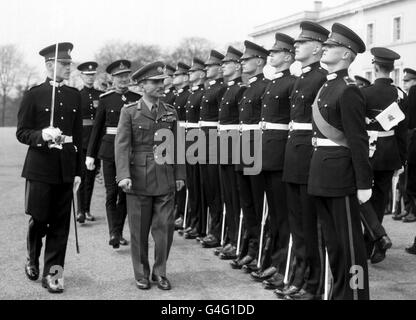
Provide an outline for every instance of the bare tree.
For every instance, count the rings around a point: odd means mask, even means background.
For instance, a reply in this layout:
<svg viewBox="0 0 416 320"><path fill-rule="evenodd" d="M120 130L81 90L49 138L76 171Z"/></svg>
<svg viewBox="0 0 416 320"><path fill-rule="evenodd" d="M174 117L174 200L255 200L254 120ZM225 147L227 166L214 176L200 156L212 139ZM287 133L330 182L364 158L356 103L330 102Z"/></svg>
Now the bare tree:
<svg viewBox="0 0 416 320"><path fill-rule="evenodd" d="M20 74L23 57L15 45L9 44L7 45L0 45L0 93L2 97L2 126L6 125L5 124L5 115L7 99L13 89L15 89L18 82L18 78Z"/></svg>
<svg viewBox="0 0 416 320"><path fill-rule="evenodd" d="M179 61L190 64L194 56L204 60L207 58L211 49L213 49L213 44L208 40L204 38L196 37L190 37L188 38L184 38L174 50L171 54L165 54L164 59L165 63L175 64Z"/></svg>

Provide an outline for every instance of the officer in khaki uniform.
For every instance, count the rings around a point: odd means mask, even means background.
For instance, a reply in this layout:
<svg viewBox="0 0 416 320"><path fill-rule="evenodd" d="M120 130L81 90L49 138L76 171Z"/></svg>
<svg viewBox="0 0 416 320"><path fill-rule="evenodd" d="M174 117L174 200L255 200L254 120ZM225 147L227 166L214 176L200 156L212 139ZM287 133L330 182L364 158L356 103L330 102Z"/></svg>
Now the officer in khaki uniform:
<svg viewBox="0 0 416 320"><path fill-rule="evenodd" d="M166 264L173 239L174 227L174 218L173 214L175 191L184 187L185 173L185 165L175 165L175 154L167 149L164 163L163 158L163 148L157 148L161 143L161 135L160 128L172 134L165 144L174 144L170 139L176 139L178 119L175 109L159 100L163 95L164 64L160 62L155 62L143 67L134 73L132 77L139 85L144 95L138 102L127 105L122 109L115 142L115 156L117 172L117 180L120 187L127 192L127 203L129 223L131 234L131 249L134 273L138 289L150 289L150 269L148 257L148 237L151 230L155 245L155 260L152 273L152 280L157 282L158 288L165 290L171 289L171 285L166 276Z"/></svg>

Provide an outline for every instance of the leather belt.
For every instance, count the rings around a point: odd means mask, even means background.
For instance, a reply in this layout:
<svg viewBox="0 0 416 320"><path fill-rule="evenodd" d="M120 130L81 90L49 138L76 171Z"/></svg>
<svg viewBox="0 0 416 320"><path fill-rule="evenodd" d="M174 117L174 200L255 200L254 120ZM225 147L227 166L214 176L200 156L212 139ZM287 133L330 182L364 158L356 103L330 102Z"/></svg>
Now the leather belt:
<svg viewBox="0 0 416 320"><path fill-rule="evenodd" d="M259 123L259 124L263 130L289 130L289 125L287 124L274 123L268 122L263 122L265 121Z"/></svg>
<svg viewBox="0 0 416 320"><path fill-rule="evenodd" d="M187 125L185 121L178 121L180 127L185 128L187 127Z"/></svg>
<svg viewBox="0 0 416 320"><path fill-rule="evenodd" d="M393 130L389 130L391 131L376 131L377 133L377 137L380 138L388 137L393 136L395 135L395 131Z"/></svg>
<svg viewBox="0 0 416 320"><path fill-rule="evenodd" d="M300 123L292 121L289 124L289 129L290 131L297 130L312 130L312 124L310 123Z"/></svg>
<svg viewBox="0 0 416 320"><path fill-rule="evenodd" d="M186 122L186 128L199 128L199 123L190 122Z"/></svg>
<svg viewBox="0 0 416 320"><path fill-rule="evenodd" d="M219 131L236 130L240 130L240 125L236 124L229 124L221 125L222 124L218 125L218 127Z"/></svg>
<svg viewBox="0 0 416 320"><path fill-rule="evenodd" d="M312 145L315 147L339 147L342 146L338 144L329 139L318 138L316 137L312 137Z"/></svg>
<svg viewBox="0 0 416 320"><path fill-rule="evenodd" d="M199 121L199 127L216 127L218 126L218 122L216 121Z"/></svg>
<svg viewBox="0 0 416 320"><path fill-rule="evenodd" d="M240 127L240 131L246 131L255 130L259 130L261 129L260 124L241 124Z"/></svg>
<svg viewBox="0 0 416 320"><path fill-rule="evenodd" d="M117 133L117 127L106 127L106 134L112 135L116 135Z"/></svg>
<svg viewBox="0 0 416 320"><path fill-rule="evenodd" d="M93 121L92 119L83 119L82 124L83 122L83 126L92 126L94 122Z"/></svg>

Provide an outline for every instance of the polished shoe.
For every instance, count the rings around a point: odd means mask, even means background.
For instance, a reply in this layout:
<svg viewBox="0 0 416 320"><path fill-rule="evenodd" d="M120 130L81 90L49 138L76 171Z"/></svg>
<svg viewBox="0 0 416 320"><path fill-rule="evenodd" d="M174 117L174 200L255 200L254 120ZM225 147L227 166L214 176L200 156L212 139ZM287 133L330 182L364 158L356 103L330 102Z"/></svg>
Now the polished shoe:
<svg viewBox="0 0 416 320"><path fill-rule="evenodd" d="M408 253L416 255L416 237L415 237L413 245L409 247L405 248L405 251Z"/></svg>
<svg viewBox="0 0 416 320"><path fill-rule="evenodd" d="M55 279L54 276L50 275L46 275L48 276L42 278L42 287L48 289L48 292L53 293L62 293L64 290L63 282L63 278L59 279Z"/></svg>
<svg viewBox="0 0 416 320"><path fill-rule="evenodd" d="M219 258L222 260L230 260L235 259L237 258L236 247L233 245L229 245L231 246L227 249L223 248L225 249L219 254Z"/></svg>
<svg viewBox="0 0 416 320"><path fill-rule="evenodd" d="M386 250L380 248L376 246L370 260L372 264L376 264L382 262L386 257Z"/></svg>
<svg viewBox="0 0 416 320"><path fill-rule="evenodd" d="M231 244L226 244L225 246L217 247L214 251L214 255L218 256L223 252L225 251L223 250L228 250L230 248Z"/></svg>
<svg viewBox="0 0 416 320"><path fill-rule="evenodd" d="M303 289L302 289L296 293L290 295L286 295L284 298L288 300L316 300L316 299L315 295L312 294Z"/></svg>
<svg viewBox="0 0 416 320"><path fill-rule="evenodd" d="M128 245L128 241L124 238L123 237L122 235L119 240L119 244L123 246L127 246Z"/></svg>
<svg viewBox="0 0 416 320"><path fill-rule="evenodd" d="M397 214L393 214L392 219L395 220L401 220L409 214L406 210L401 211L403 212Z"/></svg>
<svg viewBox="0 0 416 320"><path fill-rule="evenodd" d="M29 260L28 259L25 265L25 273L29 280L36 281L39 277L39 267L37 264L29 262L31 261Z"/></svg>
<svg viewBox="0 0 416 320"><path fill-rule="evenodd" d="M392 246L392 242L388 235L385 235L379 239L377 245L380 248L384 250L390 249Z"/></svg>
<svg viewBox="0 0 416 320"><path fill-rule="evenodd" d="M183 236L183 235L192 231L192 227L188 227L185 229L179 229L178 232L179 235Z"/></svg>
<svg viewBox="0 0 416 320"><path fill-rule="evenodd" d="M85 222L86 218L85 214L83 213L78 213L77 216L76 221L77 219L77 222L81 223L81 224Z"/></svg>
<svg viewBox="0 0 416 320"><path fill-rule="evenodd" d="M202 247L205 248L215 248L219 246L220 246L220 242L213 236L212 235L211 239L210 239L206 241L202 240L201 243Z"/></svg>
<svg viewBox="0 0 416 320"><path fill-rule="evenodd" d="M249 264L252 260L253 262L253 257L252 257L248 255L240 259L233 260L230 264L233 269L241 269L244 265Z"/></svg>
<svg viewBox="0 0 416 320"><path fill-rule="evenodd" d="M175 230L178 230L183 229L183 217L180 217L176 219L174 225L175 223Z"/></svg>
<svg viewBox="0 0 416 320"><path fill-rule="evenodd" d="M111 237L109 241L109 245L110 245L115 249L119 248L120 244L120 240L119 236L114 235L112 236Z"/></svg>
<svg viewBox="0 0 416 320"><path fill-rule="evenodd" d="M193 230L191 232L187 233L184 234L184 239L196 239L199 235L199 233L197 231Z"/></svg>
<svg viewBox="0 0 416 320"><path fill-rule="evenodd" d="M283 289L285 286L284 280L284 276L281 274L277 272L269 279L263 281L262 283L265 289L270 290L277 290L275 289L283 290Z"/></svg>
<svg viewBox="0 0 416 320"><path fill-rule="evenodd" d="M261 270L251 272L250 275L252 279L258 282L261 282L272 277L277 271L276 267L272 266L262 271L259 271Z"/></svg>
<svg viewBox="0 0 416 320"><path fill-rule="evenodd" d="M158 282L157 283L157 285L159 289L164 290L171 290L171 285L169 281L166 277L162 276L157 276L153 274L152 275L152 281Z"/></svg>
<svg viewBox="0 0 416 320"><path fill-rule="evenodd" d="M257 265L259 260L255 259L254 260L250 262L250 263L243 266L242 269L244 272L249 273L258 271L259 269Z"/></svg>
<svg viewBox="0 0 416 320"><path fill-rule="evenodd" d="M284 289L276 289L274 292L274 294L278 296L280 299L284 299L286 297L284 296L289 296L294 294L298 292L301 289L295 286L291 285L291 286L283 288Z"/></svg>
<svg viewBox="0 0 416 320"><path fill-rule="evenodd" d="M151 284L148 278L142 278L138 280L136 280L136 285L139 289L143 290L147 290L151 288Z"/></svg>
<svg viewBox="0 0 416 320"><path fill-rule="evenodd" d="M411 212L402 219L403 222L408 223L415 222L416 220L416 215L412 212Z"/></svg>
<svg viewBox="0 0 416 320"><path fill-rule="evenodd" d="M201 242L206 236L204 233L202 234L200 234L195 238L197 242Z"/></svg>
<svg viewBox="0 0 416 320"><path fill-rule="evenodd" d="M85 219L88 221L95 221L95 217L88 212L86 212L85 215Z"/></svg>

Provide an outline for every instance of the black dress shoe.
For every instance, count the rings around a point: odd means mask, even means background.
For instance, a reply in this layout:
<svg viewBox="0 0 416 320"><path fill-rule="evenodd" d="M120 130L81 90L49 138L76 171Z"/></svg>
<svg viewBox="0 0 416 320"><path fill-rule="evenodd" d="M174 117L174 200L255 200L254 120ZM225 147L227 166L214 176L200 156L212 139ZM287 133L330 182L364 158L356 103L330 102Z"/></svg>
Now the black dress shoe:
<svg viewBox="0 0 416 320"><path fill-rule="evenodd" d="M84 213L78 213L77 216L77 221L82 224L83 223L85 222L86 217Z"/></svg>
<svg viewBox="0 0 416 320"><path fill-rule="evenodd" d="M85 219L88 221L95 221L95 217L88 212L86 212L85 215Z"/></svg>
<svg viewBox="0 0 416 320"><path fill-rule="evenodd" d="M386 235L384 236L378 240L378 244L377 244L381 249L386 250L391 248L392 246L392 242L388 235Z"/></svg>
<svg viewBox="0 0 416 320"><path fill-rule="evenodd" d="M386 250L375 247L375 249L372 255L370 260L372 264L376 264L382 262L386 257Z"/></svg>
<svg viewBox="0 0 416 320"><path fill-rule="evenodd" d="M253 261L253 257L252 257L248 255L244 257L243 258L232 261L230 264L233 269L240 269L245 265Z"/></svg>
<svg viewBox="0 0 416 320"><path fill-rule="evenodd" d="M119 239L119 244L125 246L129 245L128 244L128 241L121 236Z"/></svg>
<svg viewBox="0 0 416 320"><path fill-rule="evenodd" d="M275 290L274 293L276 295L280 298L282 299L286 297L284 296L289 296L294 294L298 292L301 289L295 286L291 285L292 286L286 287L282 290L278 289Z"/></svg>
<svg viewBox="0 0 416 320"><path fill-rule="evenodd" d="M408 223L415 222L416 220L416 215L412 212L409 213L409 214L404 217L402 221L406 223Z"/></svg>
<svg viewBox="0 0 416 320"><path fill-rule="evenodd" d="M180 217L179 218L175 220L174 224L175 226L175 230L178 230L183 229L183 219L184 218Z"/></svg>
<svg viewBox="0 0 416 320"><path fill-rule="evenodd" d="M152 275L152 281L158 282L157 283L157 285L159 289L164 290L171 290L171 285L169 281L166 277L162 276L157 276L153 274Z"/></svg>
<svg viewBox="0 0 416 320"><path fill-rule="evenodd" d="M201 244L203 248L215 248L219 246L220 246L220 242L213 236L212 235L211 239L210 239L206 241L201 241Z"/></svg>
<svg viewBox="0 0 416 320"><path fill-rule="evenodd" d="M303 289L302 289L299 291L291 295L287 295L286 294L285 299L290 300L316 300L316 298L314 294L310 293Z"/></svg>
<svg viewBox="0 0 416 320"><path fill-rule="evenodd" d="M405 248L405 251L410 254L416 255L416 244L413 245L413 246Z"/></svg>
<svg viewBox="0 0 416 320"><path fill-rule="evenodd" d="M250 263L243 266L242 269L244 272L249 273L258 271L259 269L257 265L258 265L258 261L259 260L255 259L250 262Z"/></svg>
<svg viewBox="0 0 416 320"><path fill-rule="evenodd" d="M47 276L42 278L42 287L46 288L50 293L62 293L64 290L62 280L58 279L54 279L51 275L47 275Z"/></svg>
<svg viewBox="0 0 416 320"><path fill-rule="evenodd" d="M277 271L276 267L272 266L262 271L254 271L250 273L250 275L254 281L261 282L272 277Z"/></svg>
<svg viewBox="0 0 416 320"><path fill-rule="evenodd" d="M284 276L281 274L277 272L269 279L263 281L263 285L265 289L270 290L277 290L275 289L283 290L283 289L285 286L284 280Z"/></svg>
<svg viewBox="0 0 416 320"><path fill-rule="evenodd" d="M229 260L236 259L237 257L236 251L236 247L234 245L230 245L230 246L227 250L224 248L223 252L220 253L219 258L222 260Z"/></svg>
<svg viewBox="0 0 416 320"><path fill-rule="evenodd" d="M109 245L110 245L115 249L119 248L120 244L120 240L119 236L114 235L110 237Z"/></svg>
<svg viewBox="0 0 416 320"><path fill-rule="evenodd" d="M143 290L147 290L151 288L151 286L150 282L148 278L142 278L138 280L136 280L136 285L139 289Z"/></svg>
<svg viewBox="0 0 416 320"><path fill-rule="evenodd" d="M25 273L29 280L34 281L36 281L39 277L39 266L34 263L31 263L28 259L25 265Z"/></svg>
<svg viewBox="0 0 416 320"><path fill-rule="evenodd" d="M405 209L404 211L401 211L403 212L397 214L393 214L392 219L395 220L401 220L409 214Z"/></svg>
<svg viewBox="0 0 416 320"><path fill-rule="evenodd" d="M188 233L186 233L184 234L184 238L187 239L196 239L199 235L199 233L195 231L196 232L192 231Z"/></svg>

